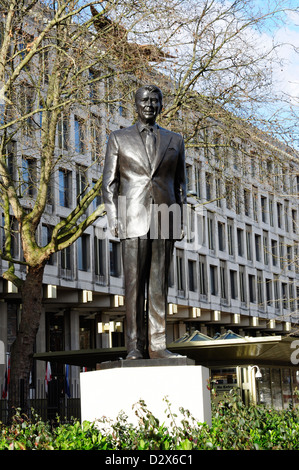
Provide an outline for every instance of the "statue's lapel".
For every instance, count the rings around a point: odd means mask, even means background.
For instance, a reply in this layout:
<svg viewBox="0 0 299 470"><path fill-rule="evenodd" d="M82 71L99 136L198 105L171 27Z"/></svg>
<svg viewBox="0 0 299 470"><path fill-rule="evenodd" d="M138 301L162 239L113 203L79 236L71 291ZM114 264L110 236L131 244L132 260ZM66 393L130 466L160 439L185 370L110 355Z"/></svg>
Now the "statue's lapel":
<svg viewBox="0 0 299 470"><path fill-rule="evenodd" d="M156 171L161 163L165 155L166 151L169 146L172 136L171 138L171 133L162 128L159 128L157 143L156 150L156 155L155 164L153 168L152 169L152 173Z"/></svg>

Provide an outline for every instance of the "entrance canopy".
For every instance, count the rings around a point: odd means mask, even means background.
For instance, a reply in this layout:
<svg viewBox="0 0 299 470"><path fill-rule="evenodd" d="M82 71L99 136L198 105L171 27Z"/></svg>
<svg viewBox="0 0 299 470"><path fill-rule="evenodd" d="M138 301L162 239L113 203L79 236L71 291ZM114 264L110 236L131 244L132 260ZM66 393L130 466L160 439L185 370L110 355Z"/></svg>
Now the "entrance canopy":
<svg viewBox="0 0 299 470"><path fill-rule="evenodd" d="M186 335L178 340L168 345L168 349L174 352L178 353L196 361L196 363L207 367L218 366L233 366L251 364L292 367L298 365L299 359L299 338L287 336L243 337L231 333L213 339L201 334L200 332L196 332L189 336ZM126 348L107 348L105 349L94 349L52 352L38 353L34 354L34 359L91 368L96 368L97 363L119 360L120 358L125 359L126 355ZM298 350L297 356L296 349Z"/></svg>

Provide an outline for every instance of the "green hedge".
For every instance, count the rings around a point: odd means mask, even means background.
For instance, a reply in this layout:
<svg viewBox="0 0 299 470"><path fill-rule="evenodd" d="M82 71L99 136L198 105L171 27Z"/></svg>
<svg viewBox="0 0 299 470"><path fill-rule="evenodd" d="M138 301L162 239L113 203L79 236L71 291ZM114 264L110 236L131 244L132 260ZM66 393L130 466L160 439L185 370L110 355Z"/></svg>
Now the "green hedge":
<svg viewBox="0 0 299 470"><path fill-rule="evenodd" d="M255 450L260 449L299 450L299 408L291 408L284 410L275 410L253 405L246 407L236 395L226 398L216 405L212 405L212 425L197 423L187 410L181 409L181 415L177 416L172 413L169 401L165 399L166 407L165 412L170 424L168 428L159 422L147 408L145 402L139 401L136 413L140 419L140 424L136 427L129 423L127 417L121 413L115 422L105 422L106 428L101 430L93 424L86 422L82 424L78 421L65 423L58 420L54 423L45 423L36 416L29 420L17 412L10 427L0 423L0 450L8 449L13 450L28 450L32 449L45 450L195 450Z"/></svg>

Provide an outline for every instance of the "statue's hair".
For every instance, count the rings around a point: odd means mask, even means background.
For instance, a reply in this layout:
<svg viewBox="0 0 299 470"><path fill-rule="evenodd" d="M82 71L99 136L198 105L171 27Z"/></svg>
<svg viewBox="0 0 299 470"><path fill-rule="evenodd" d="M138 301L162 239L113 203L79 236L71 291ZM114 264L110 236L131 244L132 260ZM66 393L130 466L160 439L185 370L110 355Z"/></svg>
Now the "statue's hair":
<svg viewBox="0 0 299 470"><path fill-rule="evenodd" d="M160 102L161 102L162 105L163 97L163 95L161 90L155 85L154 85L148 84L150 85L145 85L141 87L136 91L135 98L135 103L136 103L138 96L145 90L150 92L154 92L158 94Z"/></svg>

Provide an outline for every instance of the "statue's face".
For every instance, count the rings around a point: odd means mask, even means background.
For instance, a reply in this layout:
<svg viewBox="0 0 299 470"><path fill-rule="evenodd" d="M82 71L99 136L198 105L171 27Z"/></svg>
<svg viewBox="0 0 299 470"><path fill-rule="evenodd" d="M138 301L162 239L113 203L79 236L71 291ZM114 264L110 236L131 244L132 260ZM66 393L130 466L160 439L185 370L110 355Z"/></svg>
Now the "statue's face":
<svg viewBox="0 0 299 470"><path fill-rule="evenodd" d="M160 113L162 109L162 103L160 102L159 95L155 92L151 92L147 90L143 90L138 97L136 101L136 108L140 121L146 124L154 124L157 117Z"/></svg>

